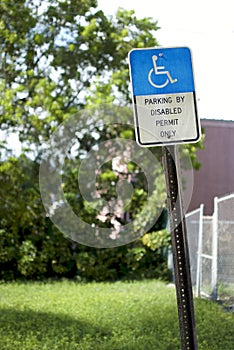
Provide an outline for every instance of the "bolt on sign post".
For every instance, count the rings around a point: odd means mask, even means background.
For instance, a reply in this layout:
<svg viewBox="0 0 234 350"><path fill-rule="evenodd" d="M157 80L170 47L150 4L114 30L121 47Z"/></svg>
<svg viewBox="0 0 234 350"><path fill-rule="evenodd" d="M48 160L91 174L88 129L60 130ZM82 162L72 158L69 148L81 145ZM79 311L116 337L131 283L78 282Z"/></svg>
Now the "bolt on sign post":
<svg viewBox="0 0 234 350"><path fill-rule="evenodd" d="M135 124L136 140L141 147L153 146L163 146L163 162L167 192L167 202L170 221L170 227L173 252L176 290L182 350L197 350L197 342L190 268L186 226L181 193L181 184L179 164L176 145L197 142L200 138L200 125L197 114L191 53L188 47L167 48L158 47L143 49L133 49L129 54L130 73L132 88Z"/></svg>

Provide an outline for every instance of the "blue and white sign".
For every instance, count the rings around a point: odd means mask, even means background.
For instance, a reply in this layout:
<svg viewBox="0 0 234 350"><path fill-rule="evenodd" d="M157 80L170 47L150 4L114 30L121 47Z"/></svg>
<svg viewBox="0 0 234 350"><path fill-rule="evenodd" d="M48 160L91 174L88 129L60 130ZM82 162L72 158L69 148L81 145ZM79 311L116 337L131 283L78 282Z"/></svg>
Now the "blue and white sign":
<svg viewBox="0 0 234 350"><path fill-rule="evenodd" d="M191 53L188 47L166 48L156 47L158 48L138 49L133 49L129 54L130 71L132 86L137 142L142 146L151 146L168 144L187 143L197 142L200 137L200 126L197 115Z"/></svg>

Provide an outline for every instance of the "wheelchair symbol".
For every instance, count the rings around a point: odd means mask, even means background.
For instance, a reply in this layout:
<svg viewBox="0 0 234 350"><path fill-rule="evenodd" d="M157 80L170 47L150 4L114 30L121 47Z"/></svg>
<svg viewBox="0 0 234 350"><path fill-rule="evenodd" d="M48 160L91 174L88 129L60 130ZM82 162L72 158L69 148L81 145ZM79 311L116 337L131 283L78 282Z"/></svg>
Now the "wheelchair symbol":
<svg viewBox="0 0 234 350"><path fill-rule="evenodd" d="M153 64L153 68L151 69L150 70L148 74L148 80L151 85L156 88L162 88L166 87L169 83L173 84L177 82L179 80L175 78L175 79L172 78L169 71L165 70L165 67L163 66L158 66L157 64L158 56L154 55L152 57ZM152 76L157 76L160 75L166 75L167 78L166 79L162 84L157 84L152 80ZM159 54L159 56L162 56L164 54Z"/></svg>

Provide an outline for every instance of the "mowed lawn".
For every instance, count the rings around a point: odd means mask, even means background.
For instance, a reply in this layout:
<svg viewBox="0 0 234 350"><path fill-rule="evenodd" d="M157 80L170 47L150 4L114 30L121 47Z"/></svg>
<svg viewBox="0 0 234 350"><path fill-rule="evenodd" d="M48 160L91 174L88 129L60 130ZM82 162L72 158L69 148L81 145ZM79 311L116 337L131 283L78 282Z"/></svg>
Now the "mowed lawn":
<svg viewBox="0 0 234 350"><path fill-rule="evenodd" d="M177 315L177 307L174 287L158 281L103 283L94 283L84 284L66 281L46 283L10 283L0 285L0 349L19 350L39 350L44 349L53 350L57 349L66 350L71 350L75 349L86 350L90 349L95 350L176 350L180 350L180 339ZM197 299L195 305L199 350L234 350L234 314L226 312L217 304L205 300Z"/></svg>

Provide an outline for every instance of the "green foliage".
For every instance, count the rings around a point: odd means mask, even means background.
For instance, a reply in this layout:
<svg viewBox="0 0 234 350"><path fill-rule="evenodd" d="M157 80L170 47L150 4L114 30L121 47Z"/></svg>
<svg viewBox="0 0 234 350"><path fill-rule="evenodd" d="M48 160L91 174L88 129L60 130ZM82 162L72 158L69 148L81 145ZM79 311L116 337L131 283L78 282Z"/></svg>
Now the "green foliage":
<svg viewBox="0 0 234 350"><path fill-rule="evenodd" d="M23 241L19 249L19 253L20 257L18 264L18 268L22 275L26 276L30 276L32 274L33 268L33 264L32 264L34 261L35 260L37 251L36 248L31 241L27 240L28 241Z"/></svg>
<svg viewBox="0 0 234 350"><path fill-rule="evenodd" d="M99 281L125 279L159 278L169 279L166 263L165 249L169 244L168 234L164 231L159 234L160 240L157 239L157 232L153 234L148 234L144 237L126 246L113 249L98 249L81 246L67 239L51 222L45 213L39 195L38 172L38 164L34 161L23 155L18 158L10 158L0 164L0 216L1 220L0 261L0 279L9 280L20 278L33 279L42 279L50 277L77 277L86 280L94 280ZM64 170L65 184L64 190L70 203L79 212L83 207L83 215L86 220L93 220L94 213L81 202L77 201L77 190L76 185L77 171L74 171L75 167L73 165ZM109 182L117 182L117 176L108 167L106 163L104 170L101 174L100 188L104 190L109 188ZM139 177L139 186L135 191L133 198L133 209L137 206L144 205L144 198L146 194ZM135 165L130 163L131 172L135 169ZM164 224L160 223L156 230ZM154 240L158 241L156 246ZM159 190L155 193L159 195Z"/></svg>
<svg viewBox="0 0 234 350"><path fill-rule="evenodd" d="M166 232L163 230L161 230L159 231L145 234L142 239L143 244L148 247L152 250L155 251L159 249L164 249L168 247L170 243L170 235Z"/></svg>
<svg viewBox="0 0 234 350"><path fill-rule="evenodd" d="M137 19L133 11L118 10L115 16L107 17L97 6L97 0L85 0L19 1L4 0L0 2L0 124L4 132L0 147L1 156L0 173L0 279L9 280L20 278L31 279L42 279L48 277L72 277L79 276L84 279L100 281L133 278L158 277L167 278L165 251L169 243L166 231L155 232L165 227L160 222L152 229L152 233L127 246L114 249L100 250L81 246L65 238L47 217L41 201L38 180L39 166L45 143L57 126L80 110L91 108L96 104L111 103L118 108L114 111L118 121L118 113L125 116L126 122L132 119L132 111L129 106L130 98L129 90L128 53L132 48L157 46L155 34L158 23L150 18ZM97 213L81 197L77 182L77 170L81 160L96 143L117 137L133 140L134 132L131 126L116 125L101 127L94 123L92 133L87 129L87 121L81 118L77 120L82 130L78 139L79 145L75 156L66 158L63 173L63 187L66 198L73 210L87 222L108 226L109 222L99 223L95 216ZM132 203L127 208L131 219L135 218L144 205L147 194L146 180L139 166L128 161L126 176L135 177ZM116 196L116 184L121 177L114 172L110 161L102 166L102 172L97 176L99 192L107 199ZM159 171L156 175L157 181L151 201L152 207L156 207L165 194L162 175ZM14 132L22 143L22 150L19 156L14 156L8 141L8 136ZM136 223L138 226L144 224L152 214L149 210L143 222ZM194 156L195 148L190 148L190 155ZM160 149L154 151L160 159Z"/></svg>
<svg viewBox="0 0 234 350"><path fill-rule="evenodd" d="M99 249L83 247L81 252L77 254L77 258L78 276L82 279L89 281L93 280L98 281L133 280L138 280L146 278L160 278L165 280L169 280L170 276L169 272L167 268L166 249L169 244L169 240L165 239L156 249L151 242L143 238L125 246L109 249ZM168 233L164 236L168 237Z"/></svg>
<svg viewBox="0 0 234 350"><path fill-rule="evenodd" d="M24 284L12 283L0 285L1 302L0 307L0 347L4 350L21 349L30 350L35 349L39 350L43 349L62 350L66 349L99 350L124 350L141 349L174 350L180 348L180 338L175 293L175 289L157 281L148 281L129 283L95 283L85 284L62 281L51 283L30 283ZM233 314L224 312L218 305L204 300L195 300L195 308L199 350L231 350L233 345L233 336L234 318Z"/></svg>
<svg viewBox="0 0 234 350"><path fill-rule="evenodd" d="M0 97L1 101L0 124L5 129L17 130L22 141L39 146L48 138L52 130L69 116L84 106L88 97L87 93L89 88L97 93L94 103L100 103L98 96L99 88L102 96L106 95L106 101L113 101L113 93L122 92L122 99L129 101L128 86L129 76L127 59L128 51L134 47L153 46L157 44L154 33L157 29L157 23L151 19L137 19L133 11L126 11L120 8L115 17L107 17L101 10L97 10L97 1L91 0L84 0L80 3L75 0L65 1L54 0L46 3L20 0L17 4L12 1L1 1L0 6L0 38L1 52Z"/></svg>

